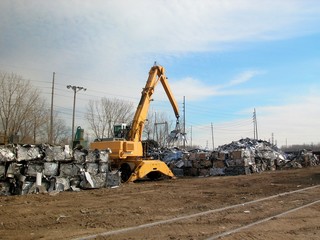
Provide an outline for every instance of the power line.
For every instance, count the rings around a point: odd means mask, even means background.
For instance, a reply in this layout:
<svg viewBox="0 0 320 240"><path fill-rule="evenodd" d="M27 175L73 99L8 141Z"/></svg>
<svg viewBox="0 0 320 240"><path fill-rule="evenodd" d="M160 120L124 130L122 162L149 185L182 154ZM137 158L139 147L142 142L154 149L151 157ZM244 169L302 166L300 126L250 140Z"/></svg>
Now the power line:
<svg viewBox="0 0 320 240"><path fill-rule="evenodd" d="M216 110L220 107L218 105L208 106L199 105L192 103L188 103L188 115L204 116L208 118L215 119L222 119L218 122L214 120L211 124L214 124L215 128L215 133L231 134L238 133L246 133L251 131L245 129L252 129L252 120L248 119L225 122L223 118L235 118L243 115L242 113L238 113L230 111L222 110ZM76 100L83 101L88 101L88 98L91 97L97 98L99 95L103 95L100 97L114 97L122 99L127 99L137 101L139 100L139 97L133 97L117 94L112 93L95 89L90 89L90 94L88 93L81 94L81 96ZM55 82L55 94L53 95L70 99L69 95L63 93L67 92L63 83ZM165 100L158 99L152 104L154 108L159 108L164 110L162 111L172 111L170 104ZM31 82L32 84L39 83L44 84L41 86L38 85L41 90L45 90L50 89L50 81L47 81L35 79L28 79L23 77L22 79ZM193 125L193 130L197 129L200 131L210 131L210 123L206 126L203 125L207 123L202 123L188 120L189 124ZM54 105L56 111L64 116L69 119L71 115L70 108L62 106ZM83 79L93 81L98 81L90 79L77 76L74 76L63 73L59 73L59 76L68 76L74 79ZM52 96L52 93L46 91L41 93L46 96ZM77 113L81 114L85 114L85 112L77 109ZM257 135L257 129L256 132Z"/></svg>

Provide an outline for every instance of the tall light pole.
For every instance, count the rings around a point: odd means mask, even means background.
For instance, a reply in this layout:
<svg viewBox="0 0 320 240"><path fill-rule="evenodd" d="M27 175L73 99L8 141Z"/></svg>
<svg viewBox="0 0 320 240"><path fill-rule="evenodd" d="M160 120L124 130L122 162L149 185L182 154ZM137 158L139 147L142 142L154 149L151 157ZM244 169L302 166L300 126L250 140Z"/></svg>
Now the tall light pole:
<svg viewBox="0 0 320 240"><path fill-rule="evenodd" d="M67 86L68 89L72 89L74 92L73 109L72 126L72 135L71 140L73 145L74 137L74 130L75 114L75 110L76 98L76 94L77 92L82 90L86 91L87 89L83 87L68 85Z"/></svg>
<svg viewBox="0 0 320 240"><path fill-rule="evenodd" d="M53 72L52 86L51 103L51 108L50 121L50 125L49 140L49 144L53 144L53 107L54 93L55 77L55 72Z"/></svg>

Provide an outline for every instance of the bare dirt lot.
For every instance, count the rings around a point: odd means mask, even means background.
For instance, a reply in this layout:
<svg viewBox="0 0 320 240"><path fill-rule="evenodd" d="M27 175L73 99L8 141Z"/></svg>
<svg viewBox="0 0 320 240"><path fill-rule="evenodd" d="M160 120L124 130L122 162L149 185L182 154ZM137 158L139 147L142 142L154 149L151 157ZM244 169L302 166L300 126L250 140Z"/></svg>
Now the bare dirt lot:
<svg viewBox="0 0 320 240"><path fill-rule="evenodd" d="M83 190L79 192L61 192L55 195L41 194L18 196L0 196L0 239L215 239L219 238L228 239L320 239L320 186L320 166L311 168L266 172L246 176L222 177L166 179L159 181L142 181L135 183L124 184L117 188L109 189ZM284 192L291 192L278 196L274 196Z"/></svg>

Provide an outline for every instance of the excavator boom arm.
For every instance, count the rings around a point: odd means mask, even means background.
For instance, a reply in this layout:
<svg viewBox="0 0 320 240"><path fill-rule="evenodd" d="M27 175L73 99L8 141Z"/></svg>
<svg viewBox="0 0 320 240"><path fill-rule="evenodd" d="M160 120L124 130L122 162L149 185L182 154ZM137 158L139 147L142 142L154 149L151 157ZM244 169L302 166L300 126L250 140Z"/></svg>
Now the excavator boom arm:
<svg viewBox="0 0 320 240"><path fill-rule="evenodd" d="M172 93L170 87L169 89L169 85L167 79L163 74L160 79L167 96L173 108L176 118L179 119L179 111L177 103Z"/></svg>
<svg viewBox="0 0 320 240"><path fill-rule="evenodd" d="M178 122L179 115L179 111L178 106L169 86L167 79L165 75L165 69L161 66L153 66L150 70L148 79L145 87L142 92L141 98L136 111L129 134L128 140L138 142L142 141L142 134L144 126L145 121L146 121L149 108L152 95L153 95L155 87L160 80L163 86L167 96L172 106L176 116Z"/></svg>
<svg viewBox="0 0 320 240"><path fill-rule="evenodd" d="M179 114L178 106L172 94L168 84L167 79L164 73L164 68L160 66L153 66L150 70L148 79L146 84L142 91L141 98L136 111L127 139L121 138L116 138L108 140L96 141L90 144L90 148L94 150L95 149L103 150L110 149L110 160L112 166L118 169L121 173L121 177L124 182L137 180L146 177L151 179L155 179L159 177L159 174L165 175L174 179L174 175L166 164L159 160L143 158L142 134L145 122L147 117L152 95L153 95L155 87L159 81L161 82L173 108L178 122Z"/></svg>

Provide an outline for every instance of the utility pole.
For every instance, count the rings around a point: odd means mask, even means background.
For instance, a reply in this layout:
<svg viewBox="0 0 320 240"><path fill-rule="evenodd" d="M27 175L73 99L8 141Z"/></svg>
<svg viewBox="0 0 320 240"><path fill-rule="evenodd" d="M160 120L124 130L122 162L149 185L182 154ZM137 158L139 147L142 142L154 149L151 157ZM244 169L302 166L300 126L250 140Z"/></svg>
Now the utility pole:
<svg viewBox="0 0 320 240"><path fill-rule="evenodd" d="M53 142L53 107L54 93L55 77L55 72L53 72L52 87L51 102L51 106L50 121L50 125L49 140L49 144L52 144Z"/></svg>
<svg viewBox="0 0 320 240"><path fill-rule="evenodd" d="M186 133L185 129L186 131L185 124L185 96L183 96L183 119L184 117L183 124L183 148L185 149L186 136L185 131Z"/></svg>
<svg viewBox="0 0 320 240"><path fill-rule="evenodd" d="M254 139L256 139L256 135L255 126L255 111L254 109L253 116L253 125L254 135Z"/></svg>
<svg viewBox="0 0 320 240"><path fill-rule="evenodd" d="M258 133L257 122L256 109L254 108L253 116L254 130L254 139L258 139Z"/></svg>
<svg viewBox="0 0 320 240"><path fill-rule="evenodd" d="M72 134L71 141L73 145L74 137L74 129L75 115L75 111L76 97L76 93L82 90L86 91L87 89L83 87L68 85L67 84L67 88L70 89L70 88L72 89L74 93L73 108L72 126Z"/></svg>
<svg viewBox="0 0 320 240"><path fill-rule="evenodd" d="M155 113L155 121L154 119L155 126L153 130L153 138L155 141L155 137L156 135L155 134L157 130L156 127L157 127L156 123L157 125L156 111Z"/></svg>
<svg viewBox="0 0 320 240"><path fill-rule="evenodd" d="M156 140L159 144L160 142L160 146L164 146L163 147L168 145L166 141L166 138L163 136L167 136L169 135L168 130L168 125L167 121L163 122L160 122L154 123L154 127L156 134ZM157 127L158 125L162 125L166 126L164 128L164 135L163 133L162 135L163 131L162 132L160 127L160 139L159 141L158 127Z"/></svg>
<svg viewBox="0 0 320 240"><path fill-rule="evenodd" d="M258 129L257 124L258 126L257 122L257 118L256 109L254 109L255 113L255 119L256 133L256 137L258 141Z"/></svg>
<svg viewBox="0 0 320 240"><path fill-rule="evenodd" d="M191 125L190 138L190 145L192 148L192 127Z"/></svg>
<svg viewBox="0 0 320 240"><path fill-rule="evenodd" d="M211 122L211 129L212 137L212 141L213 151L215 147L214 144L214 136L213 125Z"/></svg>

